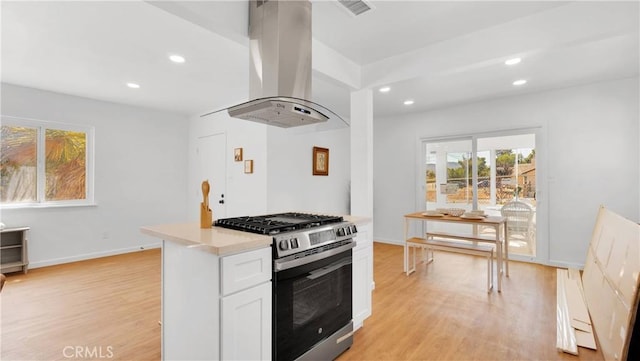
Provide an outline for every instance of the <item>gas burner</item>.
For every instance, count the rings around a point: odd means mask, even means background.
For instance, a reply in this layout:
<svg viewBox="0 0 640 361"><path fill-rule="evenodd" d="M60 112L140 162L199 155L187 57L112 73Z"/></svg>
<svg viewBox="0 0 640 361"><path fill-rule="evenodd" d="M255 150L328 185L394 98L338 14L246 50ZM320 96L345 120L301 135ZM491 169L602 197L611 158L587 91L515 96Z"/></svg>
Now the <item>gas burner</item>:
<svg viewBox="0 0 640 361"><path fill-rule="evenodd" d="M229 218L216 220L214 224L216 226L243 231L261 234L275 235L280 233L309 228L317 227L328 224L342 222L344 217L290 212L277 214L257 216L248 216Z"/></svg>

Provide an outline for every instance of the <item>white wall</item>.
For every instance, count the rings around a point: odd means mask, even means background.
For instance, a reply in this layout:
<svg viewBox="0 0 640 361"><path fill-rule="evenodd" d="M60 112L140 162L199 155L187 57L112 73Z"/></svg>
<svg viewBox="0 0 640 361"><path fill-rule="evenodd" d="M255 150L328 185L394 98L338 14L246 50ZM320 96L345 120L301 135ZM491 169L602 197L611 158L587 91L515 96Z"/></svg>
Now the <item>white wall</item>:
<svg viewBox="0 0 640 361"><path fill-rule="evenodd" d="M139 233L140 226L182 221L186 220L187 118L183 116L49 92L2 83L2 115L93 126L95 130L95 194L96 206L50 208L2 209L1 221L9 226L30 226L29 245L30 268L126 252L146 247L160 246L159 241Z"/></svg>
<svg viewBox="0 0 640 361"><path fill-rule="evenodd" d="M294 128L284 129L271 126L268 130L268 212L297 211L326 214L349 214L350 192L350 137L349 128L298 134ZM329 176L314 176L312 172L313 156L313 146L329 148Z"/></svg>
<svg viewBox="0 0 640 361"><path fill-rule="evenodd" d="M636 77L470 104L418 114L374 120L374 239L391 242L402 242L402 215L415 210L416 198L416 174L419 154L418 141L423 138L532 127L540 127L536 138L539 194L542 213L538 215L538 236L540 243L547 243L539 257L542 262L560 265L583 265L598 209L602 205L636 222L640 219L639 190L640 179L639 118L639 79ZM544 218L548 220L548 226L543 225Z"/></svg>
<svg viewBox="0 0 640 361"><path fill-rule="evenodd" d="M193 117L190 122L189 151L189 186L199 189L201 180L197 178L199 167L195 150L198 137L219 133L226 134L227 172L226 217L263 214L295 210L322 213L347 214L349 210L349 128L327 131L302 133L294 128L284 129L229 117L225 111L205 117ZM329 176L312 176L312 151L313 145L330 149ZM254 159L254 174L244 174L241 162L233 162L233 148L243 148L244 159ZM189 205L198 205L200 201L200 192L189 192ZM197 207L190 207L188 216L194 221L198 219Z"/></svg>

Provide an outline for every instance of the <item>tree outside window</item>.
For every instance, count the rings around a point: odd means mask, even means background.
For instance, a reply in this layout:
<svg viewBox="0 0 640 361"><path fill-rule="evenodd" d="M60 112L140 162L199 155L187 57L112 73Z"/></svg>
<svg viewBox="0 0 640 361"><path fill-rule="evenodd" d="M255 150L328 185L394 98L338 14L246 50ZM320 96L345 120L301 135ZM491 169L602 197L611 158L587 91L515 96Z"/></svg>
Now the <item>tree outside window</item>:
<svg viewBox="0 0 640 361"><path fill-rule="evenodd" d="M0 200L4 205L78 201L88 201L87 182L88 169L87 156L89 137L89 131L62 129L46 125L23 126L19 125L7 125L3 124L1 128L0 185Z"/></svg>
<svg viewBox="0 0 640 361"><path fill-rule="evenodd" d="M503 204L509 201L515 197L535 198L535 149L505 149L503 150L496 150L496 187L497 193L496 198L496 204ZM527 176L525 172L529 172L532 174Z"/></svg>
<svg viewBox="0 0 640 361"><path fill-rule="evenodd" d="M37 197L36 191L37 177L37 128L7 126L3 125L1 129L0 184L0 200L4 203L12 203L35 202Z"/></svg>
<svg viewBox="0 0 640 361"><path fill-rule="evenodd" d="M47 129L45 140L46 154L45 177L46 181L45 194L45 200L49 201L54 200L77 200L86 198L86 133L53 129Z"/></svg>

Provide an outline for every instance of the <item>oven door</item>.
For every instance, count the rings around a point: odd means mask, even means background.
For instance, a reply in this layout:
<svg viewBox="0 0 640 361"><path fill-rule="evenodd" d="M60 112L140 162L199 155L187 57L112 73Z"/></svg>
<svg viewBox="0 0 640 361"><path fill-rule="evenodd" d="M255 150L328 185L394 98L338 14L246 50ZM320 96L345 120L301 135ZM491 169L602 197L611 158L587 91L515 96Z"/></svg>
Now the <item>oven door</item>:
<svg viewBox="0 0 640 361"><path fill-rule="evenodd" d="M273 335L274 339L273 360L293 360L299 357L319 343L350 323L352 319L352 250L350 248L335 255L274 273L273 284L274 289L273 296Z"/></svg>

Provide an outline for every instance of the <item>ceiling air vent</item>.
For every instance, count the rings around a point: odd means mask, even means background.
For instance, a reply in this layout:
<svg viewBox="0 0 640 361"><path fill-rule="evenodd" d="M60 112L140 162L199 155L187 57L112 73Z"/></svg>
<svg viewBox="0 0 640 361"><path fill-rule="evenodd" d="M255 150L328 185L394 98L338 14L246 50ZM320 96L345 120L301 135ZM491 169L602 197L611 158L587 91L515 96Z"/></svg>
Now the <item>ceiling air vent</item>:
<svg viewBox="0 0 640 361"><path fill-rule="evenodd" d="M337 0L342 5L352 14L356 16L360 15L372 9L372 6L368 4L362 0Z"/></svg>

